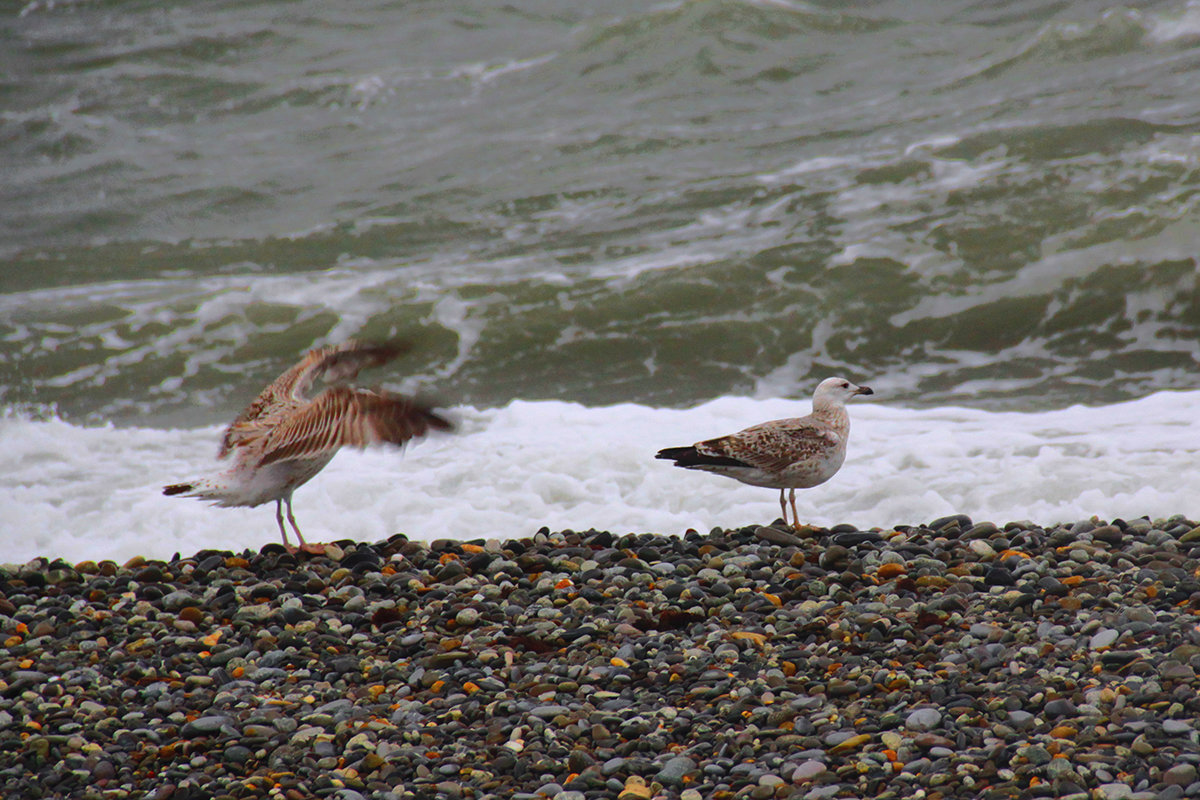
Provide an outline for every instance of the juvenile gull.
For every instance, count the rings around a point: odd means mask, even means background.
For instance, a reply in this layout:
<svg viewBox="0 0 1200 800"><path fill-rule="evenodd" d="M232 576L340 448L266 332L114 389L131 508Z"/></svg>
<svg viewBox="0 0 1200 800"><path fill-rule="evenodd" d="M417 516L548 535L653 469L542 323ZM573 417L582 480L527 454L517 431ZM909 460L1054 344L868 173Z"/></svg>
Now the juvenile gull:
<svg viewBox="0 0 1200 800"><path fill-rule="evenodd" d="M821 382L813 394L813 413L804 417L776 420L755 425L733 434L696 443L692 446L667 448L659 451L655 458L673 460L675 466L705 471L730 477L747 484L779 489L783 522L788 523L784 492L788 489L794 528L800 527L795 502L795 489L813 487L826 481L836 473L844 461L849 431L849 419L844 403L854 395L873 395L871 388L857 386L843 378L831 377Z"/></svg>
<svg viewBox="0 0 1200 800"><path fill-rule="evenodd" d="M301 361L278 377L225 429L217 459L234 458L231 468L216 476L164 487L163 494L205 498L222 507L255 506L275 500L276 517L285 548L291 549L283 519L283 507L286 503L287 518L303 549L310 549L296 524L291 505L293 491L319 473L342 446L363 447L372 444L404 445L408 440L424 435L431 429L450 430L452 424L408 397L346 386L362 369L382 365L409 349L406 344L395 342L376 344L352 341L310 350ZM308 395L319 379L331 385L313 397Z"/></svg>

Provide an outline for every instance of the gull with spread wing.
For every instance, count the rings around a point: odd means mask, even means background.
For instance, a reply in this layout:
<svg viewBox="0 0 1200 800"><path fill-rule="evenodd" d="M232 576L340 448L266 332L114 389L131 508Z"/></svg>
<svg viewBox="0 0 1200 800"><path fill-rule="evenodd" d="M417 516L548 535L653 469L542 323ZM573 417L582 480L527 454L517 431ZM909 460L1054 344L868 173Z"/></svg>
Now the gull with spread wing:
<svg viewBox="0 0 1200 800"><path fill-rule="evenodd" d="M451 430L452 424L409 397L348 386L361 369L383 365L410 348L401 342L375 344L351 340L342 344L311 349L300 362L275 379L225 430L217 458L233 458L232 467L216 476L164 487L163 494L203 498L223 507L256 506L275 500L276 517L285 548L292 550L284 524L284 511L302 549L314 551L320 548L306 544L292 512L292 492L318 474L344 445L359 448L374 444L401 445L432 430ZM317 380L323 380L329 387L310 397Z"/></svg>

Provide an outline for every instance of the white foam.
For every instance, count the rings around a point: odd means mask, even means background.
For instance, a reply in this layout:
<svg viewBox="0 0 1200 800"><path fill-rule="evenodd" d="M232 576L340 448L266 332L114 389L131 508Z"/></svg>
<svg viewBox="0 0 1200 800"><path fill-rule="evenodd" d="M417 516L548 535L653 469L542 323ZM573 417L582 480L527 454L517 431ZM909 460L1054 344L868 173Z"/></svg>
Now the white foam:
<svg viewBox="0 0 1200 800"><path fill-rule="evenodd" d="M1148 14L1148 34L1153 42L1161 44L1200 37L1200 3L1195 0L1189 0L1182 9L1177 9L1158 14Z"/></svg>
<svg viewBox="0 0 1200 800"><path fill-rule="evenodd" d="M779 514L775 492L680 469L652 457L659 447L685 444L764 420L808 412L808 401L723 398L686 411L633 405L593 408L558 402L517 402L497 410L460 409L461 433L430 438L401 453L389 450L345 451L294 498L299 521L310 538L376 540L400 531L419 539L529 536L541 527L680 534L686 530L769 522ZM798 493L801 516L817 524L851 522L863 527L915 523L956 511L1002 523L1017 518L1049 523L1090 517L1200 515L1200 437L1194 425L1200 409L1200 391L1162 393L1118 405L1034 413L995 413L964 408L904 409L866 400L852 405L853 431L846 465L828 484ZM11 415L0 420L0 509L1 562L23 562L37 555L124 560L136 554L162 558L206 548L253 549L278 539L272 507L218 510L193 499L163 497L161 484L198 476L211 466L219 429L172 430L78 426Z"/></svg>

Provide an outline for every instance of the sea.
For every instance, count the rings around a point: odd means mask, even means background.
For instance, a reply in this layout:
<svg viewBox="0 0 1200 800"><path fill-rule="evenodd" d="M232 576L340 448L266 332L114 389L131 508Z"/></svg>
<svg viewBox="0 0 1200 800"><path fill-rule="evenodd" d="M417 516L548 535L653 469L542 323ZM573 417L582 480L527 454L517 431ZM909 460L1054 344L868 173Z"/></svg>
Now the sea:
<svg viewBox="0 0 1200 800"><path fill-rule="evenodd" d="M889 0L856 3L779 0L326 1L27 0L0 10L0 561L165 558L209 548L240 550L279 540L272 506L228 510L161 494L161 485L213 473L222 425L310 347L356 338L410 340L413 351L362 381L427 398L459 426L396 450L345 451L294 496L298 522L313 541L529 537L541 528L667 533L769 523L778 516L777 492L674 468L654 452L808 411L814 385L834 374L875 389L853 403L848 460L827 484L797 493L801 517L814 524L889 528L961 512L979 521L1200 517L1200 2Z"/></svg>

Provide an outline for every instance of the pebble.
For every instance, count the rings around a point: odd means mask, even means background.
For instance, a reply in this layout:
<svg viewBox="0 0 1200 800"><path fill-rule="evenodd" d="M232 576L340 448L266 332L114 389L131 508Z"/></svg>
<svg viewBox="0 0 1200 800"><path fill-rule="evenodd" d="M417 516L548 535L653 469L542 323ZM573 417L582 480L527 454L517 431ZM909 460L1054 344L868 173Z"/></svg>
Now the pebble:
<svg viewBox="0 0 1200 800"><path fill-rule="evenodd" d="M1008 712L1007 717L1007 723L1017 730L1027 730L1033 727L1036 723L1036 719L1034 714L1023 709L1015 709Z"/></svg>
<svg viewBox="0 0 1200 800"><path fill-rule="evenodd" d="M921 708L913 711L907 716L905 722L907 727L912 730L919 731L928 731L937 727L942 722L942 714L937 710L933 708Z"/></svg>
<svg viewBox="0 0 1200 800"><path fill-rule="evenodd" d="M667 760L655 776L655 780L669 786L681 786L687 777L698 770L697 764L692 758L685 756L677 756Z"/></svg>
<svg viewBox="0 0 1200 800"><path fill-rule="evenodd" d="M1166 770L1163 774L1163 782L1169 786L1181 786L1186 787L1195 782L1197 778L1197 767L1192 764L1178 764Z"/></svg>
<svg viewBox="0 0 1200 800"><path fill-rule="evenodd" d="M1184 518L991 524L953 515L929 523L876 530L807 528L800 534L761 526L670 536L544 530L524 540L337 541L320 555L284 553L276 544L257 552L203 551L182 559L71 564L49 558L0 567L0 750L0 782L6 797L155 798L328 797L346 800L659 798L985 797L1176 798L1200 795L1197 718L1200 591L1200 524Z"/></svg>
<svg viewBox="0 0 1200 800"><path fill-rule="evenodd" d="M808 782L827 771L826 765L818 761L809 760L804 762L797 766L792 775L791 779L793 783L799 784Z"/></svg>
<svg viewBox="0 0 1200 800"><path fill-rule="evenodd" d="M973 539L968 542L968 549L981 560L992 560L997 554L996 550L985 540L981 539Z"/></svg>

